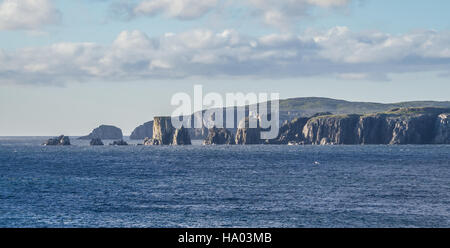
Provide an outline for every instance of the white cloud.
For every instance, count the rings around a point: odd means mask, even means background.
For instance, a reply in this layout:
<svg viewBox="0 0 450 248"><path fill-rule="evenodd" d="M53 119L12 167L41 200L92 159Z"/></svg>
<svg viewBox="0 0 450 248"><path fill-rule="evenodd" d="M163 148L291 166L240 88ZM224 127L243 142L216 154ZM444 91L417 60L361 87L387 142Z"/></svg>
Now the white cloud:
<svg viewBox="0 0 450 248"><path fill-rule="evenodd" d="M307 16L310 9L314 7L328 8L343 7L347 6L352 0L290 0L286 1L272 0L247 0L251 8L255 8L266 24L285 30L289 29L291 25L297 21L301 18Z"/></svg>
<svg viewBox="0 0 450 248"><path fill-rule="evenodd" d="M38 28L42 26L42 25L55 24L59 22L61 18L61 14L52 4L51 0L5 0L0 3L0 30L9 30L24 29L33 30Z"/></svg>
<svg viewBox="0 0 450 248"><path fill-rule="evenodd" d="M212 0L141 0L136 3L131 2L115 2L113 9L117 16L118 15L129 19L140 16L145 16L152 17L163 14L168 17L183 20L190 20L199 18L212 11L225 7L232 7L244 8L248 10L247 14L252 16L256 13L264 23L286 30L296 21L303 17L308 16L310 9L315 7L322 8L335 8L347 6L352 0L287 0L283 1L277 0Z"/></svg>
<svg viewBox="0 0 450 248"><path fill-rule="evenodd" d="M122 31L111 45L102 45L90 43L59 43L48 47L28 48L11 51L0 50L0 83L63 83L69 81L87 81L91 80L120 81L181 78L192 77L204 77L212 80L216 77L233 76L268 78L304 77L317 75L335 77L346 80L389 80L388 75L392 73L402 73L426 71L436 71L444 75L450 73L450 32L421 31L398 35L376 32L353 32L345 27L336 27L329 30L308 30L301 34L274 34L257 37L251 37L240 34L234 30L226 30L216 33L209 30L193 30L177 34L173 33L151 38L141 31Z"/></svg>
<svg viewBox="0 0 450 248"><path fill-rule="evenodd" d="M160 14L164 14L169 17L181 19L193 19L198 18L204 15L216 7L218 3L218 0L146 0L140 2L133 10L133 14L136 15L154 16Z"/></svg>

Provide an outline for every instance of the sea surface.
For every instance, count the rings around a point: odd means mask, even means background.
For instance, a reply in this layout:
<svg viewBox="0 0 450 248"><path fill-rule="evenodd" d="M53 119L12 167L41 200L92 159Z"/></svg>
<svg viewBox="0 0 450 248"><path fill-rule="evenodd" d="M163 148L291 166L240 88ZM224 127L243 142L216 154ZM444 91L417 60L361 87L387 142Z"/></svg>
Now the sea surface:
<svg viewBox="0 0 450 248"><path fill-rule="evenodd" d="M127 147L90 147L86 141L71 140L73 145L69 147L44 147L40 145L47 137L0 137L0 227L450 227L450 146L427 145L421 146L282 146L272 145L240 146L203 146L199 144L183 147L149 147L132 145Z"/></svg>

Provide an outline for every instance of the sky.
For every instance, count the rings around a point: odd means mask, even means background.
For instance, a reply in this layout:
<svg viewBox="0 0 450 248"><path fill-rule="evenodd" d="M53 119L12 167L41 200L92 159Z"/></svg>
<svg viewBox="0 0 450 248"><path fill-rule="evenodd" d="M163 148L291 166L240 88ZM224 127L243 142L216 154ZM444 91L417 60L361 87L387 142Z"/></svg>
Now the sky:
<svg viewBox="0 0 450 248"><path fill-rule="evenodd" d="M158 115L169 115L176 108L170 105L171 97L178 92L193 94L193 85L202 84L205 92L279 93L281 98L304 97L328 97L353 101L394 102L417 100L450 101L450 1L446 0L285 0L136 0L132 1L112 0L0 0L0 136L22 136L85 135L101 124L117 125L128 135L136 127Z"/></svg>

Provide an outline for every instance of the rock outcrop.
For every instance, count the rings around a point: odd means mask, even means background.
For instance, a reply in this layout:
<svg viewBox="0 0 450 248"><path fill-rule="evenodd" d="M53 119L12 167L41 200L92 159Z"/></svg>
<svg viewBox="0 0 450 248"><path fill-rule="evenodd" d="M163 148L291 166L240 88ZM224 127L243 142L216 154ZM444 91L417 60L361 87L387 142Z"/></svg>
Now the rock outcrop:
<svg viewBox="0 0 450 248"><path fill-rule="evenodd" d="M177 129L174 131L172 145L191 145L191 141L189 133L187 129L183 127L179 128L181 129Z"/></svg>
<svg viewBox="0 0 450 248"><path fill-rule="evenodd" d="M139 140L144 139L149 137L153 137L153 129L154 121L150 121L141 125L134 129L131 135L130 134L130 139L135 140ZM190 137L193 139L204 139L207 135L209 130L205 127L201 128L185 128L189 133Z"/></svg>
<svg viewBox="0 0 450 248"><path fill-rule="evenodd" d="M260 144L264 141L262 140L261 139L261 129L259 124L259 120L255 120L256 124L257 123L256 127L250 127L250 121L249 117L246 118L240 121L237 131L235 141L236 144L245 145Z"/></svg>
<svg viewBox="0 0 450 248"><path fill-rule="evenodd" d="M306 142L312 144L319 144L323 145L328 144L357 144L356 128L359 120L360 115L337 115L335 116L322 116L314 117L308 120L303 129L302 133Z"/></svg>
<svg viewBox="0 0 450 248"><path fill-rule="evenodd" d="M435 134L433 142L435 144L450 144L450 113L446 113L439 115L435 123Z"/></svg>
<svg viewBox="0 0 450 248"><path fill-rule="evenodd" d="M91 140L90 143L91 146L103 146L104 144L101 139L97 138L95 138Z"/></svg>
<svg viewBox="0 0 450 248"><path fill-rule="evenodd" d="M150 122L147 122L142 125L141 125L134 129L130 136L130 139L134 140L138 140L153 136L153 121L148 121Z"/></svg>
<svg viewBox="0 0 450 248"><path fill-rule="evenodd" d="M449 144L448 135L448 114L441 114L449 109L433 108L398 108L390 111L381 113L364 115L330 115L314 117L308 120L304 127L302 132L305 143L326 145L329 144L430 144Z"/></svg>
<svg viewBox="0 0 450 248"><path fill-rule="evenodd" d="M128 143L123 140L120 140L116 141L112 142L114 143L110 143L110 146L128 146Z"/></svg>
<svg viewBox="0 0 450 248"><path fill-rule="evenodd" d="M329 113L316 114L309 118L297 118L290 122L286 122L281 126L279 135L277 139L266 141L266 143L273 144L310 144L321 145L340 144L344 145L361 144L450 144L450 140L449 109L441 108L397 108L387 112L371 114L359 115L354 114L346 115L332 115Z"/></svg>
<svg viewBox="0 0 450 248"><path fill-rule="evenodd" d="M122 129L121 131L121 129L114 126L106 125L102 125L94 129L89 135L78 138L81 139L89 140L94 139L104 139L102 140L108 139L113 140L118 139L116 140L123 139Z"/></svg>
<svg viewBox="0 0 450 248"><path fill-rule="evenodd" d="M67 146L71 145L69 137L62 135L61 136L48 139L47 141L42 144L42 145L47 146Z"/></svg>
<svg viewBox="0 0 450 248"><path fill-rule="evenodd" d="M302 132L303 128L309 119L310 118L296 118L291 121L285 121L281 127L280 128L278 136L276 139L266 141L266 143L271 144L303 144L305 139L304 138Z"/></svg>
<svg viewBox="0 0 450 248"><path fill-rule="evenodd" d="M156 142L160 145L168 145L172 144L173 140L173 134L175 130L172 125L171 121L171 117L156 117L154 118L153 131L153 140Z"/></svg>
<svg viewBox="0 0 450 248"><path fill-rule="evenodd" d="M191 141L188 129L182 127L179 129L175 129L172 125L171 121L171 117L155 117L153 123L153 136L151 139L147 137L144 141L144 145L190 145Z"/></svg>
<svg viewBox="0 0 450 248"><path fill-rule="evenodd" d="M204 141L203 142L204 145L230 145L235 144L232 133L228 130L224 128L218 128L214 127L208 130L208 135Z"/></svg>

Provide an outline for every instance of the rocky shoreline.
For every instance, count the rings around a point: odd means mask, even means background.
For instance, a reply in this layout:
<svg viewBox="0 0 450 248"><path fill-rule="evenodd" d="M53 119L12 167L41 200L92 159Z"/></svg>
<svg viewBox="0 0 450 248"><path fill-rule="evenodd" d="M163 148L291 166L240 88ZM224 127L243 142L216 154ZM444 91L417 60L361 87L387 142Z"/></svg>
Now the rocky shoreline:
<svg viewBox="0 0 450 248"><path fill-rule="evenodd" d="M241 121L235 133L227 129L214 127L208 130L203 141L203 145L231 145L235 144L242 145L267 144L290 145L366 145L373 144L396 145L419 144L450 144L450 108L441 108L426 107L422 108L397 108L384 112L369 114L348 114L334 115L328 112L316 114L310 117L300 117L283 123L280 128L278 138L270 140L260 140L261 128L249 128L249 117ZM152 128L151 137L146 137L141 145L147 146L164 145L191 145L191 131L183 127L177 129L172 126L171 117L155 117L151 124ZM120 135L116 127L108 126L100 126L89 135L81 138L93 137L90 143L93 147L104 145L100 137L121 137L109 145L122 146L128 145L122 138L122 133L120 129ZM69 137L62 135L45 141L42 145L49 146L65 146L70 145Z"/></svg>

